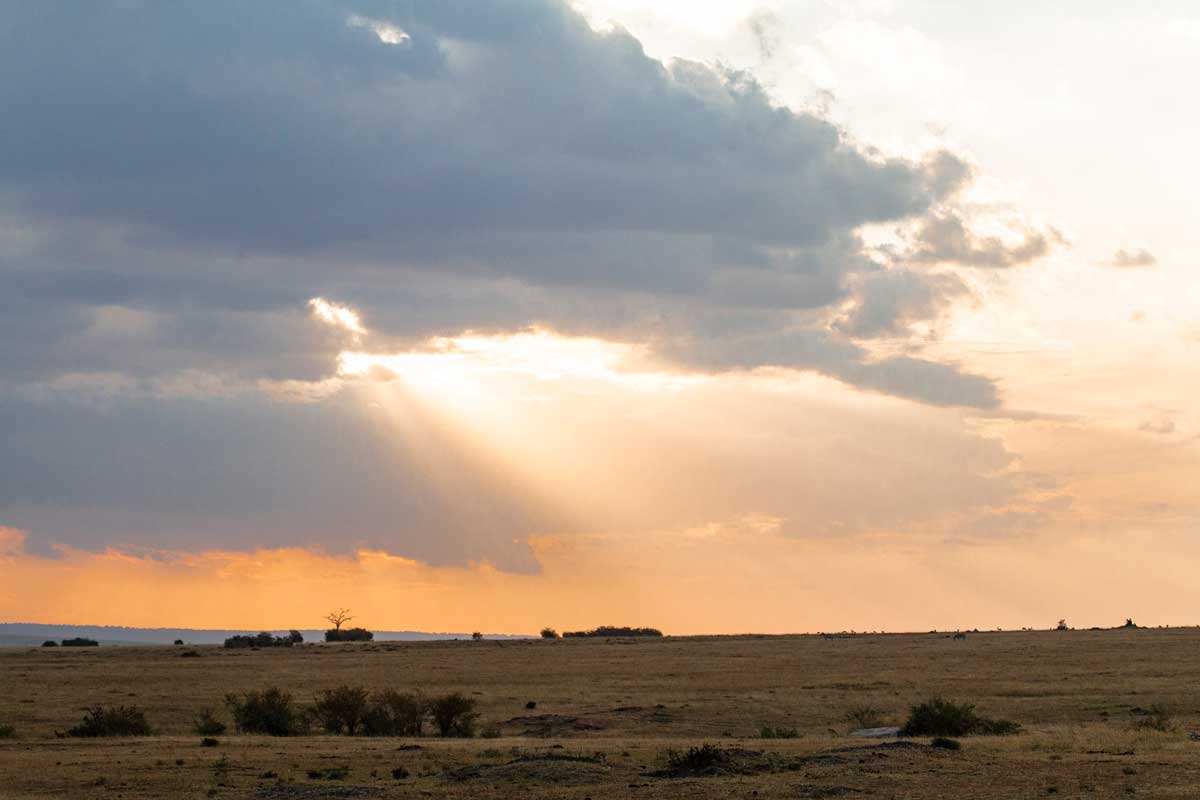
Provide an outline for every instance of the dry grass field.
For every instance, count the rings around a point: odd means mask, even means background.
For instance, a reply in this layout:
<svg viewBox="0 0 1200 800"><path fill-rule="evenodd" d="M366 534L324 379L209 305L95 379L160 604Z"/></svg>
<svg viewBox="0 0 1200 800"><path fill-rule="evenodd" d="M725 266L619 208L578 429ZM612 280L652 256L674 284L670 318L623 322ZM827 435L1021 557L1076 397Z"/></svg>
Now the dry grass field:
<svg viewBox="0 0 1200 800"><path fill-rule="evenodd" d="M0 725L12 725L16 737L0 740L0 797L202 798L501 797L522 798L749 798L1200 797L1200 746L1188 729L1199 721L1200 631L1194 628L1105 631L976 633L959 642L943 634L519 641L307 645L291 649L230 650L214 647L11 648L0 650ZM477 699L488 739L380 738L315 735L280 739L227 733L205 748L191 726L194 714L206 705L230 722L221 698L228 692L279 686L307 703L317 691L342 684L442 693L457 690ZM1026 731L1013 737L963 737L960 751L929 747L929 739L853 740L846 710L865 704L879 708L886 722L901 724L911 704L936 694L976 704L985 715L1016 720ZM55 737L78 722L87 706L120 704L141 706L155 731L151 737L83 739ZM667 754L705 743L723 747L726 761L709 775L666 775ZM1162 703L1173 715L1165 731L1141 728L1144 709ZM797 728L798 738L759 739L761 726Z"/></svg>

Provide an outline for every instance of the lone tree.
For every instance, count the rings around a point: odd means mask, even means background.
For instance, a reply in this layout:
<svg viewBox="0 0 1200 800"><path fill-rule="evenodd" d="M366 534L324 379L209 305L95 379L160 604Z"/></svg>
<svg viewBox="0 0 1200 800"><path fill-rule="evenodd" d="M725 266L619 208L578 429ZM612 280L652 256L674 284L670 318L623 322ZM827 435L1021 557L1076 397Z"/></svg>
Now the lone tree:
<svg viewBox="0 0 1200 800"><path fill-rule="evenodd" d="M1055 630L1060 631L1066 631L1070 630L1065 618L1059 620L1057 626Z"/></svg>
<svg viewBox="0 0 1200 800"><path fill-rule="evenodd" d="M326 617L329 622L334 625L334 630L340 632L342 625L353 618L350 614L350 609L343 608L338 610L330 612Z"/></svg>

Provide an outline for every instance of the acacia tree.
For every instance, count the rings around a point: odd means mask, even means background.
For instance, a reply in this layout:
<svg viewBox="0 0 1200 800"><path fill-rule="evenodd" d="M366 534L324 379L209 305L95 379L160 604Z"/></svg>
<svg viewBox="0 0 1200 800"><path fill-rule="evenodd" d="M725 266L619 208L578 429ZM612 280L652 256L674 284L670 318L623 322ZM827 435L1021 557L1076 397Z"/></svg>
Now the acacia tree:
<svg viewBox="0 0 1200 800"><path fill-rule="evenodd" d="M341 626L353 618L350 614L350 609L343 608L338 610L330 612L326 617L329 622L334 625L334 629L340 632Z"/></svg>

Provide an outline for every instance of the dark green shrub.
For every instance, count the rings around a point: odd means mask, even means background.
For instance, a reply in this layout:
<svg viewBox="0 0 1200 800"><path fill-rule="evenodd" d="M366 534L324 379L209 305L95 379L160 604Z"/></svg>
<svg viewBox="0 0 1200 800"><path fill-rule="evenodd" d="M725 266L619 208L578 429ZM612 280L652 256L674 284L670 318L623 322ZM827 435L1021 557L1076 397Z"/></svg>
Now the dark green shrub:
<svg viewBox="0 0 1200 800"><path fill-rule="evenodd" d="M693 746L684 751L667 751L667 768L670 773L681 775L688 774L702 774L715 771L724 765L729 761L728 753L713 744L704 744L699 747Z"/></svg>
<svg viewBox="0 0 1200 800"><path fill-rule="evenodd" d="M177 639L172 643L176 646L180 646L184 645L184 641L181 639Z"/></svg>
<svg viewBox="0 0 1200 800"><path fill-rule="evenodd" d="M208 708L204 708L194 717L193 727L195 732L203 736L216 736L225 733L226 729L226 725L215 717L214 712Z"/></svg>
<svg viewBox="0 0 1200 800"><path fill-rule="evenodd" d="M783 739L798 738L799 734L796 728L764 726L761 726L759 734L759 738L766 739Z"/></svg>
<svg viewBox="0 0 1200 800"><path fill-rule="evenodd" d="M934 737L931 741L931 746L938 748L952 750L961 750L961 743L956 740L944 737Z"/></svg>
<svg viewBox="0 0 1200 800"><path fill-rule="evenodd" d="M393 779L402 780L409 777L409 771L402 766L393 769L391 773Z"/></svg>
<svg viewBox="0 0 1200 800"><path fill-rule="evenodd" d="M62 646L67 647L92 647L99 646L99 642L95 640L83 637L77 637L75 638L62 640Z"/></svg>
<svg viewBox="0 0 1200 800"><path fill-rule="evenodd" d="M203 747L215 747L219 745L219 740L215 738L211 737L205 737L201 739L200 745Z"/></svg>
<svg viewBox="0 0 1200 800"><path fill-rule="evenodd" d="M344 642L373 641L373 633L363 628L351 628L349 629L330 629L325 632L325 642Z"/></svg>
<svg viewBox="0 0 1200 800"><path fill-rule="evenodd" d="M95 707L87 711L81 723L67 731L67 735L74 737L145 736L151 735L151 730L143 711L135 707L117 706L119 707Z"/></svg>
<svg viewBox="0 0 1200 800"><path fill-rule="evenodd" d="M1162 703L1154 703L1147 709L1134 709L1134 714L1140 714L1139 718L1134 721L1133 726L1136 729L1166 732L1174 729L1175 725L1170 712L1166 705Z"/></svg>
<svg viewBox="0 0 1200 800"><path fill-rule="evenodd" d="M368 692L365 688L344 685L322 692L310 708L310 714L326 732L336 734L344 732L348 735L354 735L368 710Z"/></svg>
<svg viewBox="0 0 1200 800"><path fill-rule="evenodd" d="M939 697L935 697L925 702L911 707L909 717L900 733L905 736L962 736L974 734L987 735L1007 735L1016 733L1021 730L1017 723L1004 720L995 720L977 715L974 704L966 703L958 704Z"/></svg>
<svg viewBox="0 0 1200 800"><path fill-rule="evenodd" d="M289 647L304 640L297 631L292 631L286 636L275 636L268 632L263 632L253 635L235 635L228 638L224 641L224 647L232 649L254 648Z"/></svg>
<svg viewBox="0 0 1200 800"><path fill-rule="evenodd" d="M565 638L596 637L662 637L663 633L659 630L654 628L637 628L620 626L601 626L591 630L565 632L561 635Z"/></svg>
<svg viewBox="0 0 1200 800"><path fill-rule="evenodd" d="M472 640L476 641L480 641L484 638L481 632L476 631L472 633Z"/></svg>
<svg viewBox="0 0 1200 800"><path fill-rule="evenodd" d="M447 737L470 737L474 735L475 724L478 714L475 710L476 701L456 692L434 699L430 705L431 715L440 735Z"/></svg>
<svg viewBox="0 0 1200 800"><path fill-rule="evenodd" d="M363 733L369 736L421 736L424 722L429 710L429 703L422 696L412 693L401 693L390 689L376 694L371 699L371 703L362 720Z"/></svg>
<svg viewBox="0 0 1200 800"><path fill-rule="evenodd" d="M555 639L559 638L559 635L555 629L547 627L541 630L540 634L542 639Z"/></svg>
<svg viewBox="0 0 1200 800"><path fill-rule="evenodd" d="M236 729L240 732L282 736L299 735L307 731L303 718L296 708L291 694L273 687L260 692L252 691L240 696L233 693L226 695L225 701L233 716Z"/></svg>
<svg viewBox="0 0 1200 800"><path fill-rule="evenodd" d="M15 729L12 725L0 724L0 739L12 739L16 738L16 733Z"/></svg>
<svg viewBox="0 0 1200 800"><path fill-rule="evenodd" d="M57 647L59 646L57 642L53 640L45 640L41 646L44 647Z"/></svg>

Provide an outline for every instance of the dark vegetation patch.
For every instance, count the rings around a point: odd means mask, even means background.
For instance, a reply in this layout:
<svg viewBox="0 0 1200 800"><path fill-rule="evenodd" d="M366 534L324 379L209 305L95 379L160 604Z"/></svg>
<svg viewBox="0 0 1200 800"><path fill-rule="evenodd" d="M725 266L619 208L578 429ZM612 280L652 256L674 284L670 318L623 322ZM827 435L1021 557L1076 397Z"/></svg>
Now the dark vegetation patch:
<svg viewBox="0 0 1200 800"><path fill-rule="evenodd" d="M219 739L212 737L204 737L199 744L203 747L215 747L219 745Z"/></svg>
<svg viewBox="0 0 1200 800"><path fill-rule="evenodd" d="M867 703L861 703L850 707L844 714L844 719L856 728L877 728L886 725L885 716L887 711Z"/></svg>
<svg viewBox="0 0 1200 800"><path fill-rule="evenodd" d="M785 739L798 738L799 734L796 728L792 727L776 726L777 727L767 726L761 726L759 733L759 738L766 739Z"/></svg>
<svg viewBox="0 0 1200 800"><path fill-rule="evenodd" d="M325 632L325 642L366 642L373 641L373 632L360 627L359 628L337 629L330 629Z"/></svg>
<svg viewBox="0 0 1200 800"><path fill-rule="evenodd" d="M369 696L366 688L343 685L333 689L324 691L319 694L310 708L310 713L318 725L327 733L338 734L344 733L353 736L358 730L361 723L369 708Z"/></svg>
<svg viewBox="0 0 1200 800"><path fill-rule="evenodd" d="M943 737L934 737L930 743L931 746L937 748L951 750L957 750L961 749L961 743L954 739Z"/></svg>
<svg viewBox="0 0 1200 800"><path fill-rule="evenodd" d="M59 647L58 642L51 640L45 640L41 646L44 647Z"/></svg>
<svg viewBox="0 0 1200 800"><path fill-rule="evenodd" d="M0 724L0 739L12 739L16 738L16 731L14 726L6 724Z"/></svg>
<svg viewBox="0 0 1200 800"><path fill-rule="evenodd" d="M291 630L287 636L275 636L268 632L263 632L253 635L234 635L224 640L224 647L229 649L252 648L290 647L303 642L303 636L297 630Z"/></svg>
<svg viewBox="0 0 1200 800"><path fill-rule="evenodd" d="M978 714L973 704L952 702L940 697L936 697L911 707L909 717L900 731L903 736L943 736L947 737L973 735L1010 735L1021 732L1021 726L1013 721L992 719Z"/></svg>
<svg viewBox="0 0 1200 800"><path fill-rule="evenodd" d="M233 717L236 729L241 733L263 734L277 736L291 736L306 733L307 725L291 694L273 686L263 691L251 691L241 695L231 693L226 696L225 701Z"/></svg>
<svg viewBox="0 0 1200 800"><path fill-rule="evenodd" d="M68 736L86 738L128 736L151 736L151 729L142 710L132 706L102 707L98 706L88 710L80 723L67 731Z"/></svg>
<svg viewBox="0 0 1200 800"><path fill-rule="evenodd" d="M600 637L662 637L663 633L659 629L645 627L639 628L620 626L601 626L594 629L581 631L566 631L561 635L565 638Z"/></svg>
<svg viewBox="0 0 1200 800"><path fill-rule="evenodd" d="M422 736L424 722L429 711L429 701L417 693L404 693L391 690L375 693L362 720L363 733L369 736Z"/></svg>
<svg viewBox="0 0 1200 800"><path fill-rule="evenodd" d="M204 708L198 712L193 721L193 728L196 733L205 736L217 736L226 732L226 725L218 719L216 717L212 709Z"/></svg>
<svg viewBox="0 0 1200 800"><path fill-rule="evenodd" d="M95 647L99 646L99 642L90 638L80 637L68 639L62 639L62 646L67 647Z"/></svg>
<svg viewBox="0 0 1200 800"><path fill-rule="evenodd" d="M474 735L475 726L478 715L476 711L476 700L456 692L435 699L429 704L430 712L435 726L442 737L461 737L468 738Z"/></svg>
<svg viewBox="0 0 1200 800"><path fill-rule="evenodd" d="M1176 726L1169 708L1165 704L1155 702L1145 709L1138 707L1132 708L1130 712L1135 718L1132 724L1133 728L1139 730L1151 730L1166 732L1173 730Z"/></svg>

